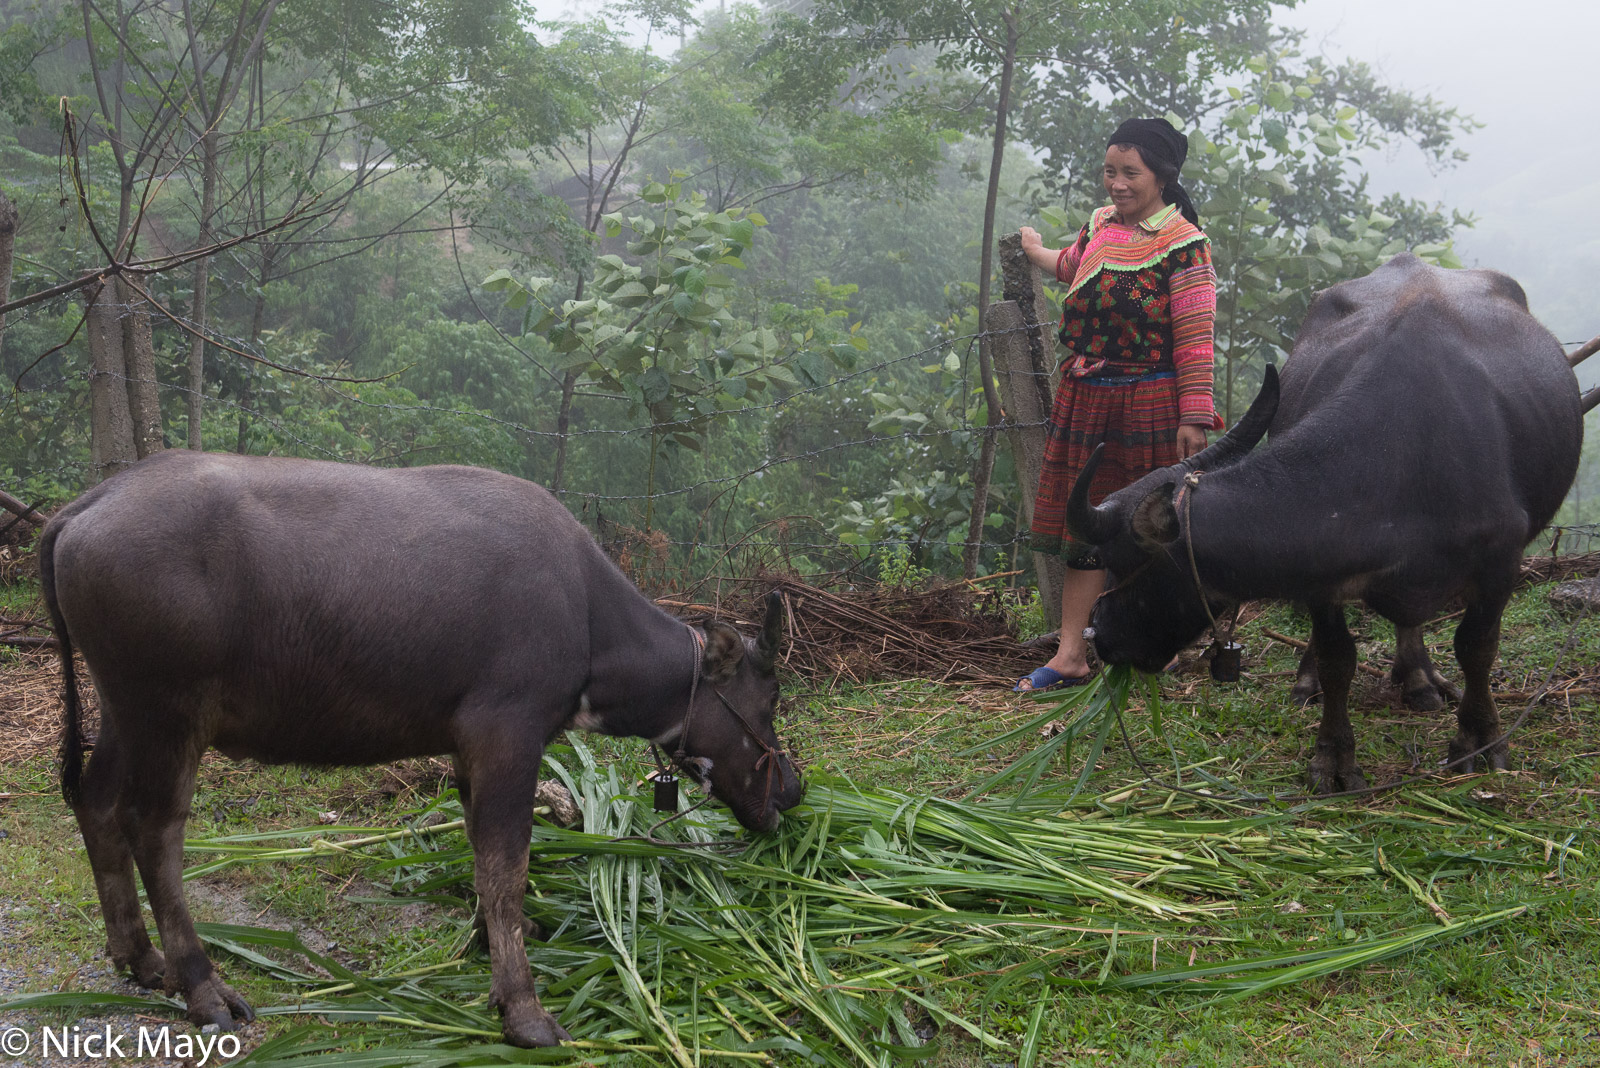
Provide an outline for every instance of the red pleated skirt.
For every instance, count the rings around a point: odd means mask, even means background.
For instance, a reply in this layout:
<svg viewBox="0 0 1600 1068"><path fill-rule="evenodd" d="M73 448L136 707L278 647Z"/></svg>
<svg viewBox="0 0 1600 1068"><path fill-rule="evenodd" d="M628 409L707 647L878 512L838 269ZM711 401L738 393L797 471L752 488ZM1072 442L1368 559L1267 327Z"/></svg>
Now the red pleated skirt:
<svg viewBox="0 0 1600 1068"><path fill-rule="evenodd" d="M1107 446L1090 487L1091 503L1097 503L1152 471L1177 463L1181 458L1176 441L1179 422L1176 376L1169 371L1130 378L1100 379L1063 377L1055 393L1030 533L1033 549L1074 559L1087 553L1092 547L1073 541L1065 526L1067 502L1075 482L1098 444Z"/></svg>

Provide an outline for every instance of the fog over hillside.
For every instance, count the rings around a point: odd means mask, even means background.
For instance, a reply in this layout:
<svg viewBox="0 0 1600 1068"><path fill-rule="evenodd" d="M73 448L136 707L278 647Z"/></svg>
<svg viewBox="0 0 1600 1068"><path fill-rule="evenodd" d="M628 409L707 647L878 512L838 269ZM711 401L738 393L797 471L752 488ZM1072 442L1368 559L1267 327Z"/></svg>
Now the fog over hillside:
<svg viewBox="0 0 1600 1068"><path fill-rule="evenodd" d="M1595 93L1591 48L1600 37L1600 4L1592 0L1545 0L1533 6L1483 0L1306 0L1275 9L1279 24L1307 30L1306 50L1370 63L1393 86L1433 97L1477 119L1484 126L1459 141L1469 160L1434 174L1414 147L1398 146L1374 153L1367 162L1375 193L1392 191L1443 203L1476 217L1476 226L1461 232L1456 247L1466 265L1496 268L1515 277L1527 290L1532 310L1564 343L1581 342L1600 334L1600 131L1590 105ZM575 18L591 11L584 0L546 0L541 11ZM1585 387L1600 383L1600 357L1579 369ZM703 16L727 8L729 0L706 0L697 8ZM657 40L656 47L670 54L678 43L669 36Z"/></svg>
<svg viewBox="0 0 1600 1068"><path fill-rule="evenodd" d="M1370 164L1375 187L1441 201L1477 217L1477 226L1462 232L1456 245L1465 263L1504 270L1524 284L1533 312L1565 342L1584 341L1600 333L1600 124L1593 115L1593 43L1600 35L1600 7L1591 0L1548 0L1532 6L1488 0L1307 0L1296 8L1279 10L1280 22L1309 30L1308 47L1338 58L1347 56L1369 62L1397 86L1431 95L1475 117L1485 126L1462 140L1470 160L1441 174L1430 174L1416 149L1380 153ZM1586 386L1600 381L1600 367L1594 360L1580 369Z"/></svg>

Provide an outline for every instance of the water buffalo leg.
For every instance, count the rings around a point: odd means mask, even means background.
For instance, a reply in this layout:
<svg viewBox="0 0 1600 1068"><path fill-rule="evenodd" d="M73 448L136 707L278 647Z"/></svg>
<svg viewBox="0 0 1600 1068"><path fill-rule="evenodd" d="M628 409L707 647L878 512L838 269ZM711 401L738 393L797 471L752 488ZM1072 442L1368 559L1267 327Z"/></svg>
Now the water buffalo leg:
<svg viewBox="0 0 1600 1068"><path fill-rule="evenodd" d="M141 986L158 987L162 984L165 964L162 954L154 948L144 922L134 879L134 865L129 843L117 821L117 809L127 769L123 748L114 731L115 715L108 709L102 713L102 729L85 771L78 804L73 809L90 861L107 933L107 953L116 968L127 968Z"/></svg>
<svg viewBox="0 0 1600 1068"><path fill-rule="evenodd" d="M1455 654L1463 672L1464 690L1457 712L1458 732L1449 747L1449 760L1453 762L1482 747L1490 745L1501 733L1501 726L1490 688L1489 676L1498 652L1502 614L1508 595L1499 596L1469 604L1454 637ZM1501 739L1477 757L1490 770L1507 770L1508 743ZM1458 772L1472 770L1464 764L1451 769Z"/></svg>
<svg viewBox="0 0 1600 1068"><path fill-rule="evenodd" d="M1356 646L1346 626L1343 607L1338 604L1310 605L1313 628L1311 643L1316 653L1316 664L1323 691L1322 713L1310 769L1311 788L1318 793L1329 793L1366 788L1365 778L1355 761L1355 741L1348 715L1348 696L1356 665Z"/></svg>
<svg viewBox="0 0 1600 1068"><path fill-rule="evenodd" d="M199 940L183 896L182 867L184 830L192 799L200 753L192 739L147 730L136 753L127 754L136 772L125 779L125 808L119 813L155 918L166 962L165 987L170 992L181 993L188 1005L187 1018L198 1025L215 1024L222 1030L232 1030L235 1019L254 1020L252 1008L217 975Z"/></svg>
<svg viewBox="0 0 1600 1068"><path fill-rule="evenodd" d="M512 1045L547 1048L571 1037L538 1001L524 942L523 904L526 892L533 805L543 747L540 743L496 744L491 737L458 756L458 771L465 767L470 778L468 830L475 854L475 878L480 914L487 929L492 971L490 1002L501 1010L504 1036Z"/></svg>
<svg viewBox="0 0 1600 1068"><path fill-rule="evenodd" d="M458 756L453 759L453 774L462 810L466 832L470 841L475 841L473 829L471 782L463 759ZM474 915L474 941L482 948L487 949L489 942L485 914L480 904ZM532 920L524 916L522 922L524 937L542 937L543 933Z"/></svg>
<svg viewBox="0 0 1600 1068"><path fill-rule="evenodd" d="M1296 680L1291 690L1291 698L1301 707L1311 705L1323 691L1317 670L1315 641L1308 642L1296 670Z"/></svg>
<svg viewBox="0 0 1600 1068"><path fill-rule="evenodd" d="M1446 697L1459 698L1461 693L1438 672L1427 651L1421 627L1396 625L1396 655L1390 678L1392 683L1401 689L1406 707L1419 711L1432 711L1442 708Z"/></svg>

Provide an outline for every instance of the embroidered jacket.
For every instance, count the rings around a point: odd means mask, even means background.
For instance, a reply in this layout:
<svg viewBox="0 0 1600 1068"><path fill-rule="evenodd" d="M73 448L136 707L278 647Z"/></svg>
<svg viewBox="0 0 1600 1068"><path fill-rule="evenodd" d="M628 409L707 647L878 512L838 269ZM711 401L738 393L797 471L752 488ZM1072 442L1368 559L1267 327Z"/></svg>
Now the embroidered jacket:
<svg viewBox="0 0 1600 1068"><path fill-rule="evenodd" d="M1115 207L1098 208L1071 247L1063 250L1056 264L1057 279L1068 284L1059 339L1071 351L1064 359L1063 373L1076 378L1150 373L1170 369L1176 372L1180 423L1221 429L1212 396L1213 336L1216 305L1215 276L1206 235L1183 218L1176 205L1169 205L1132 227L1115 220Z"/></svg>

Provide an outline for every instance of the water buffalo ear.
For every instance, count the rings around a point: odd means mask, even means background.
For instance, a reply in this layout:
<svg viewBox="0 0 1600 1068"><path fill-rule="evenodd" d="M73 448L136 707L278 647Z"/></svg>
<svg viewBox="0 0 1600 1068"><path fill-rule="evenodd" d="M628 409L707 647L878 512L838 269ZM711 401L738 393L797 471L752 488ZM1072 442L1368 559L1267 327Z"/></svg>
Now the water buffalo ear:
<svg viewBox="0 0 1600 1068"><path fill-rule="evenodd" d="M1172 487L1168 485L1159 488L1146 495L1135 507L1132 516L1131 527L1137 541L1147 549L1155 550L1177 541L1180 535L1180 528L1177 513L1172 501Z"/></svg>
<svg viewBox="0 0 1600 1068"><path fill-rule="evenodd" d="M731 625L713 621L706 626L706 639L702 669L703 674L709 681L720 682L732 679L745 652L744 639Z"/></svg>

